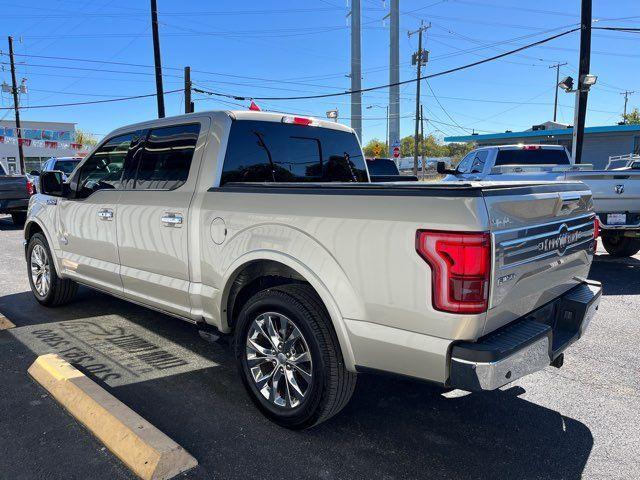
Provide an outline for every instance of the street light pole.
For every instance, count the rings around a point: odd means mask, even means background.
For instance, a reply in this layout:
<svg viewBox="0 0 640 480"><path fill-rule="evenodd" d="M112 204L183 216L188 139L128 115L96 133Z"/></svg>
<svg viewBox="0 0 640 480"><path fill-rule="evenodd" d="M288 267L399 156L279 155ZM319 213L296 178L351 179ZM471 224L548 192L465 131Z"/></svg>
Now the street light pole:
<svg viewBox="0 0 640 480"><path fill-rule="evenodd" d="M581 22L579 72L575 106L573 133L572 154L575 164L581 164L582 152L588 95L589 86L584 84L585 77L589 75L590 65L591 39L592 9L592 0L581 0Z"/></svg>

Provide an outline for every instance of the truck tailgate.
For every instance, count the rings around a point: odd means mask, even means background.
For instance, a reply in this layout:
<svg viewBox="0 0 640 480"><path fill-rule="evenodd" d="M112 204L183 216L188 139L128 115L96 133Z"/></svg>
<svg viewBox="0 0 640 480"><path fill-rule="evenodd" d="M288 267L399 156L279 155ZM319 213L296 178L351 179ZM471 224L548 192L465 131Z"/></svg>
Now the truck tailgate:
<svg viewBox="0 0 640 480"><path fill-rule="evenodd" d="M586 279L593 254L594 215L592 211L591 191L582 183L558 182L545 185L524 185L500 189L484 188L483 192L490 219L494 251L494 262L489 307L484 328L485 335L549 302Z"/></svg>
<svg viewBox="0 0 640 480"><path fill-rule="evenodd" d="M595 171L593 172L567 173L570 180L576 180L585 182L591 189L593 196L594 208L596 212L640 212L640 171Z"/></svg>
<svg viewBox="0 0 640 480"><path fill-rule="evenodd" d="M5 200L24 199L29 197L26 187L26 178L22 176L0 176L0 200Z"/></svg>

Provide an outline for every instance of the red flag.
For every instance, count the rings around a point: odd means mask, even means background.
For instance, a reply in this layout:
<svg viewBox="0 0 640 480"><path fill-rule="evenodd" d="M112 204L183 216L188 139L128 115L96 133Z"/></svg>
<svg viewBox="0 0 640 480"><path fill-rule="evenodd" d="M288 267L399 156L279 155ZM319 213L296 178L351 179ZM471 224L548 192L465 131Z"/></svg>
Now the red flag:
<svg viewBox="0 0 640 480"><path fill-rule="evenodd" d="M250 106L249 105L249 110L254 111L261 111L260 107L252 100Z"/></svg>

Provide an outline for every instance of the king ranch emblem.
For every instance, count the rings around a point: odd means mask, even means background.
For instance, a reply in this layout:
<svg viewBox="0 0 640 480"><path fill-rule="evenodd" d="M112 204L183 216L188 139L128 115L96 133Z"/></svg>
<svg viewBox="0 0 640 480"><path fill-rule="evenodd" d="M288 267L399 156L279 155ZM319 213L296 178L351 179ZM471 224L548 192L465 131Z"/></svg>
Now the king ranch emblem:
<svg viewBox="0 0 640 480"><path fill-rule="evenodd" d="M558 251L559 255L564 255L567 247L579 239L579 232L569 232L566 224L562 224L557 235L553 237L545 239L539 242L537 246L539 251L543 252Z"/></svg>

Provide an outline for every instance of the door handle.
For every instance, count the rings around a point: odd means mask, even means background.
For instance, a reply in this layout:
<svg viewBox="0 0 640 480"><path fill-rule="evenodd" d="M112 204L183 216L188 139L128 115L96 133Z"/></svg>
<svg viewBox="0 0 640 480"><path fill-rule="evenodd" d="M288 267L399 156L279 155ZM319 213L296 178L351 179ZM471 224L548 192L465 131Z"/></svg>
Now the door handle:
<svg viewBox="0 0 640 480"><path fill-rule="evenodd" d="M112 220L114 213L112 209L104 208L99 210L97 214L100 219L103 220Z"/></svg>
<svg viewBox="0 0 640 480"><path fill-rule="evenodd" d="M181 227L183 222L183 218L182 214L178 213L171 213L167 212L161 217L161 221L163 226L170 227Z"/></svg>

